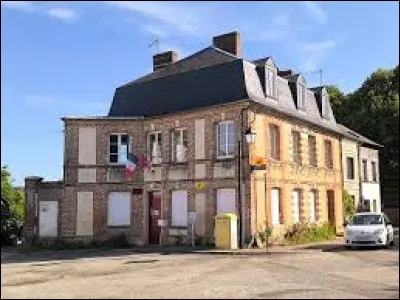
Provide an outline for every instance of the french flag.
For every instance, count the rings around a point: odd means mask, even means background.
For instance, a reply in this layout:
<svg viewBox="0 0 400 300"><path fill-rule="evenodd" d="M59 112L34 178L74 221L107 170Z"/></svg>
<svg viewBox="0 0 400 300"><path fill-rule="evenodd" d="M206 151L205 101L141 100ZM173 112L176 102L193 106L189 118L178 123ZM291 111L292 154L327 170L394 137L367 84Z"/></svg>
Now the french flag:
<svg viewBox="0 0 400 300"><path fill-rule="evenodd" d="M131 153L128 153L126 162L125 163L125 176L128 177L132 176L132 175L136 169L137 168L138 160L137 156Z"/></svg>

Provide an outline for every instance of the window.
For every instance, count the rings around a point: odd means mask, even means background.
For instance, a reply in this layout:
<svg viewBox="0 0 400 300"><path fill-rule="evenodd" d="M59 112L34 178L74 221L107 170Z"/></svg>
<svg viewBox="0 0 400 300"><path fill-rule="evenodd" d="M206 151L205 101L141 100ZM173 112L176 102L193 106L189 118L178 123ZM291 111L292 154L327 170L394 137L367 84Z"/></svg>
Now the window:
<svg viewBox="0 0 400 300"><path fill-rule="evenodd" d="M292 191L292 200L293 218L293 222L294 224L299 223L300 219L300 190L296 190L298 189Z"/></svg>
<svg viewBox="0 0 400 300"><path fill-rule="evenodd" d="M347 157L346 163L347 171L347 179L353 180L354 178L354 161L353 157Z"/></svg>
<svg viewBox="0 0 400 300"><path fill-rule="evenodd" d="M107 222L108 226L129 226L131 222L130 223L131 207L131 198L129 192L110 192L108 196Z"/></svg>
<svg viewBox="0 0 400 300"><path fill-rule="evenodd" d="M292 156L293 162L298 163L296 164L301 164L300 141L300 133L296 131L292 131Z"/></svg>
<svg viewBox="0 0 400 300"><path fill-rule="evenodd" d="M272 225L280 225L281 223L281 216L282 210L280 201L280 191L278 188L275 188L271 189L271 205L272 221Z"/></svg>
<svg viewBox="0 0 400 300"><path fill-rule="evenodd" d="M232 120L227 122L222 122L217 125L217 156L220 158L229 157L233 157L235 154L235 126Z"/></svg>
<svg viewBox="0 0 400 300"><path fill-rule="evenodd" d="M266 82L266 92L267 96L273 97L277 97L277 87L276 83L277 79L276 75L276 71L270 68L266 68Z"/></svg>
<svg viewBox="0 0 400 300"><path fill-rule="evenodd" d="M311 190L310 193L310 199L309 197L310 203L310 222L316 222L317 218L317 191L315 190Z"/></svg>
<svg viewBox="0 0 400 300"><path fill-rule="evenodd" d="M226 213L232 213L236 214L237 213L236 206L236 193L235 189L217 189L217 215L220 215Z"/></svg>
<svg viewBox="0 0 400 300"><path fill-rule="evenodd" d="M129 139L127 134L110 134L109 139L109 162L112 163L117 163L121 164L125 162L127 158L129 151L129 145L128 141Z"/></svg>
<svg viewBox="0 0 400 300"><path fill-rule="evenodd" d="M376 162L373 162L371 163L372 167L372 179L375 183L377 180L377 171Z"/></svg>
<svg viewBox="0 0 400 300"><path fill-rule="evenodd" d="M362 160L363 177L363 181L368 181L368 175L367 164L367 160Z"/></svg>
<svg viewBox="0 0 400 300"><path fill-rule="evenodd" d="M297 99L298 109L305 109L306 93L306 88L304 84L300 83L299 85L298 83L298 90Z"/></svg>
<svg viewBox="0 0 400 300"><path fill-rule="evenodd" d="M177 162L186 162L187 160L187 130L185 129L176 129L172 131L172 161Z"/></svg>
<svg viewBox="0 0 400 300"><path fill-rule="evenodd" d="M333 167L333 158L332 149L332 145L331 141L326 140L324 144L325 144L325 166L330 169L334 168Z"/></svg>
<svg viewBox="0 0 400 300"><path fill-rule="evenodd" d="M269 134L270 154L270 158L272 159L279 160L280 156L279 133L279 129L277 125L271 124L269 126Z"/></svg>
<svg viewBox="0 0 400 300"><path fill-rule="evenodd" d="M155 133L150 133L148 136L148 146L149 154L151 158L153 164L160 164L162 160L161 157L161 144L162 146L161 139L161 132L153 132Z"/></svg>
<svg viewBox="0 0 400 300"><path fill-rule="evenodd" d="M324 91L322 94L322 117L326 119L329 119L329 98L328 94Z"/></svg>
<svg viewBox="0 0 400 300"><path fill-rule="evenodd" d="M308 142L309 160L309 164L312 166L317 167L317 156L316 141L316 137L311 135L309 135L308 138Z"/></svg>
<svg viewBox="0 0 400 300"><path fill-rule="evenodd" d="M187 191L185 190L174 190L176 191L172 191L172 217L171 224L172 226L176 226L187 227L188 204L188 200Z"/></svg>

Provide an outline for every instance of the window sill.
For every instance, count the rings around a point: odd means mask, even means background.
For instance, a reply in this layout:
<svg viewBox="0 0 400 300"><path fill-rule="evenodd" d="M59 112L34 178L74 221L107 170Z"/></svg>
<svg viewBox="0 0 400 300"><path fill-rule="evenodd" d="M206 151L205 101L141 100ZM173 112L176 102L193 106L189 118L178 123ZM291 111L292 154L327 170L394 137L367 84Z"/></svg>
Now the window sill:
<svg viewBox="0 0 400 300"><path fill-rule="evenodd" d="M107 225L107 228L114 229L127 229L131 227L130 223L129 225Z"/></svg>
<svg viewBox="0 0 400 300"><path fill-rule="evenodd" d="M170 165L173 166L187 166L188 164L188 162L186 161L184 162L170 162Z"/></svg>
<svg viewBox="0 0 400 300"><path fill-rule="evenodd" d="M235 156L228 156L224 157L216 157L215 160L216 162L221 161L233 161L235 158Z"/></svg>

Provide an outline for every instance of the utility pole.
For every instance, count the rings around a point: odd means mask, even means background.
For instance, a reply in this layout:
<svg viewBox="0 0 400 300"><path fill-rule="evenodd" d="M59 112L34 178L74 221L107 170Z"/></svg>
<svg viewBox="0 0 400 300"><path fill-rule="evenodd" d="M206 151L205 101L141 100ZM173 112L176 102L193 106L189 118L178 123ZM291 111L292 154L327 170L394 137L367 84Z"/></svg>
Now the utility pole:
<svg viewBox="0 0 400 300"><path fill-rule="evenodd" d="M320 86L324 85L323 84L323 80L322 76L323 72L321 67L320 69L314 71L303 73L305 75L317 74L318 72L320 79Z"/></svg>

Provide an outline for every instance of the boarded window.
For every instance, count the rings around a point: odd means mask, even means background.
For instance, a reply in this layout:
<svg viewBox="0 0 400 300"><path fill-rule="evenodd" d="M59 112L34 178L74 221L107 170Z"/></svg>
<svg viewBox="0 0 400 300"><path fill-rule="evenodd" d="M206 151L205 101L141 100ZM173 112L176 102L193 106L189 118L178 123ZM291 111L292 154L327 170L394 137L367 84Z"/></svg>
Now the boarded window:
<svg viewBox="0 0 400 300"><path fill-rule="evenodd" d="M175 162L186 162L187 160L187 130L185 129L177 129L173 130L171 135L172 141L172 161Z"/></svg>
<svg viewBox="0 0 400 300"><path fill-rule="evenodd" d="M316 222L317 218L317 191L315 190L311 190L309 196L311 197L309 198L310 204L310 222Z"/></svg>
<svg viewBox="0 0 400 300"><path fill-rule="evenodd" d="M273 124L269 124L269 136L270 154L270 158L272 159L279 160L280 156L279 137L279 129L277 125Z"/></svg>
<svg viewBox="0 0 400 300"><path fill-rule="evenodd" d="M362 160L363 177L363 181L368 181L368 173L367 164L367 160Z"/></svg>
<svg viewBox="0 0 400 300"><path fill-rule="evenodd" d="M297 164L301 164L301 159L300 140L300 133L297 131L292 131L292 158L293 162Z"/></svg>
<svg viewBox="0 0 400 300"><path fill-rule="evenodd" d="M325 166L330 169L334 168L333 167L333 158L332 149L332 145L331 141L325 140L324 144L325 146Z"/></svg>
<svg viewBox="0 0 400 300"><path fill-rule="evenodd" d="M172 191L172 205L171 203L172 209L172 218L171 222L172 226L180 226L185 227L187 226L188 206L188 200L187 191L185 190L175 190L177 191Z"/></svg>
<svg viewBox="0 0 400 300"><path fill-rule="evenodd" d="M351 157L347 157L347 161L346 159L347 165L347 179L353 180L354 178L354 159Z"/></svg>
<svg viewBox="0 0 400 300"><path fill-rule="evenodd" d="M237 213L236 208L236 196L235 189L218 189L217 192L217 215L220 215L226 213L232 213L236 214Z"/></svg>
<svg viewBox="0 0 400 300"><path fill-rule="evenodd" d="M281 213L282 207L281 209L280 191L278 188L275 188L271 189L271 205L272 221L272 225L277 225L281 224Z"/></svg>
<svg viewBox="0 0 400 300"><path fill-rule="evenodd" d="M375 183L377 180L377 171L376 162L372 162L371 164L372 168L372 179Z"/></svg>
<svg viewBox="0 0 400 300"><path fill-rule="evenodd" d="M108 207L107 222L108 226L126 226L130 225L131 221L131 196L129 192L110 192L108 196Z"/></svg>
<svg viewBox="0 0 400 300"><path fill-rule="evenodd" d="M308 141L309 159L309 164L312 166L317 167L317 160L316 137L311 135L309 136L308 137Z"/></svg>

